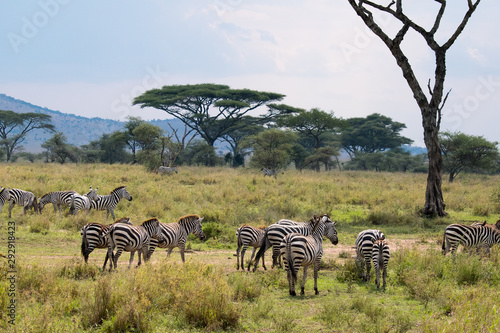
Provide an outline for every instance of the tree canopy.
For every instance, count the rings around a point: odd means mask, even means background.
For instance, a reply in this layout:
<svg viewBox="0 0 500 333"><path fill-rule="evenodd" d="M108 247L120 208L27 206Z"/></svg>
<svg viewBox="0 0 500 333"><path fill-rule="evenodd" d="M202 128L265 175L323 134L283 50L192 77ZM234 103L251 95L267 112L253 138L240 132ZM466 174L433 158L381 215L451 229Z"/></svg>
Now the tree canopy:
<svg viewBox="0 0 500 333"><path fill-rule="evenodd" d="M164 86L160 89L152 89L134 99L133 104L143 107L151 107L165 111L170 115L179 119L190 128L196 131L211 147L217 139L248 126L248 122L239 121L245 116L249 115L249 112L261 106L283 99L284 95L270 92L263 92L246 89L231 89L228 85L210 84L205 84ZM255 123L276 117L276 109L269 108L267 114L255 118Z"/></svg>

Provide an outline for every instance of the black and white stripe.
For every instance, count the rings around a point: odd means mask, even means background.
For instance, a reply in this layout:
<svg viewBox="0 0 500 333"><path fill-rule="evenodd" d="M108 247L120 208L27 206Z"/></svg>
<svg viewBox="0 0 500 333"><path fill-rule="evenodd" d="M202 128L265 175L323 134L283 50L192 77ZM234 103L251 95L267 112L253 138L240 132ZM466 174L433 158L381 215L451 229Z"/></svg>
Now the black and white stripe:
<svg viewBox="0 0 500 333"><path fill-rule="evenodd" d="M264 177L266 176L273 177L276 179L279 172L279 169L262 168L261 171ZM280 172L283 174L284 174L284 172Z"/></svg>
<svg viewBox="0 0 500 333"><path fill-rule="evenodd" d="M373 245L375 241L381 239L385 239L385 235L379 230L373 229L369 229L360 232L357 237L355 243L356 252L357 256L356 262L364 280L368 282L371 278L370 273L371 268L372 256ZM363 266L363 262L366 267L366 273Z"/></svg>
<svg viewBox="0 0 500 333"><path fill-rule="evenodd" d="M471 226L459 224L452 224L447 226L444 232L443 237L442 252L444 256L451 250L452 254L456 253L457 247L461 244L470 251L472 247L480 246L485 248L488 254L492 245L496 243L500 243L500 231L496 228L485 226Z"/></svg>
<svg viewBox="0 0 500 333"><path fill-rule="evenodd" d="M114 223L106 230L102 230L101 236L107 238L108 244L108 252L107 256L113 258L110 262L110 269L111 271L113 264L115 269L117 268L117 262L123 251L131 252L131 256L129 262L129 269L131 265L135 251L138 251L139 255L138 267L141 265L141 253L146 261L150 260L148 252L151 238L162 240L161 235L160 223L155 217L144 222L138 226L122 223ZM113 252L115 248L117 249L115 255Z"/></svg>
<svg viewBox="0 0 500 333"><path fill-rule="evenodd" d="M326 214L320 218L315 218L312 234L308 236L296 233L287 234L280 243L280 252L283 258L285 268L287 272L287 276L289 283L289 293L292 297L296 295L295 286L299 269L303 266L303 279L301 287L301 295L304 295L304 289L307 276L307 270L309 266L314 265L314 288L316 296L319 292L317 286L318 271L323 253L322 240L324 235L334 243L337 239L337 234L335 229L335 225Z"/></svg>
<svg viewBox="0 0 500 333"><path fill-rule="evenodd" d="M107 210L107 214L106 217L108 218L110 213L114 221L115 217L114 210L121 199L124 198L131 202L132 197L126 189L126 186L121 186L116 188L108 195L98 195L96 200L91 202L91 209L100 210Z"/></svg>
<svg viewBox="0 0 500 333"><path fill-rule="evenodd" d="M72 196L70 204L70 213L76 215L80 209L88 213L90 210L91 206L91 202L97 199L98 197L97 192L97 188L93 191L91 186L89 192L83 195L76 193Z"/></svg>
<svg viewBox="0 0 500 333"><path fill-rule="evenodd" d="M70 206L72 197L77 192L73 191L57 191L53 192L50 192L44 195L40 198L38 205L40 214L47 203L52 203L54 208L55 214L58 210L61 214L61 206Z"/></svg>
<svg viewBox="0 0 500 333"><path fill-rule="evenodd" d="M244 271L244 256L248 246L254 247L247 270L250 271L251 263L255 255L256 249L261 246L264 238L265 232L266 227L254 227L247 225L243 225L236 230L237 242L237 248L236 252L237 262L237 269L241 268L240 267L240 249L241 251L241 267ZM264 261L264 254L262 257L262 264L264 269L266 269Z"/></svg>
<svg viewBox="0 0 500 333"><path fill-rule="evenodd" d="M149 252L150 257L152 255L156 247L163 248L167 248L167 256L169 257L172 251L175 247L179 247L182 261L185 262L185 258L184 254L185 250L185 245L187 241L188 235L192 233L202 241L205 237L202 227L202 223L203 218L195 214L187 215L180 218L177 223L160 223L161 235L162 241L152 239Z"/></svg>
<svg viewBox="0 0 500 333"><path fill-rule="evenodd" d="M383 280L383 287L385 290L386 286L387 268L390 257L389 244L383 239L377 239L373 244L372 257L374 268L376 272L376 278L375 282L378 288L380 288L380 271L382 268L383 274L382 273Z"/></svg>
<svg viewBox="0 0 500 333"><path fill-rule="evenodd" d="M262 245L257 253L253 270L254 272L257 268L257 264L260 258L264 255L265 251L271 247L273 248L273 255L272 253L273 262L272 267L278 265L278 260L280 256L280 246L281 242L286 235L292 233L298 233L307 236L311 235L317 218L313 217L309 222L303 223L299 223L295 225L286 225L274 224L269 226L266 231ZM337 236L331 241L335 246L338 242ZM333 228L336 236L335 224L332 223ZM331 220L327 219L331 222Z"/></svg>
<svg viewBox="0 0 500 333"><path fill-rule="evenodd" d="M8 201L10 197L9 190L8 188L1 187L0 190L0 212L1 212L3 207L5 203L6 202Z"/></svg>
<svg viewBox="0 0 500 333"><path fill-rule="evenodd" d="M11 212L13 207L17 204L23 207L23 213L26 214L27 210L33 208L36 213L39 213L38 207L37 200L35 196L32 192L22 190L14 188L9 190L9 218L11 218Z"/></svg>
<svg viewBox="0 0 500 333"><path fill-rule="evenodd" d="M82 227L81 231L82 241L81 248L81 252L83 256L86 264L88 261L89 255L97 248L104 248L108 249L109 244L107 238L101 235L105 232L109 232L108 228L112 225L104 225L97 223L90 223ZM129 218L122 218L115 221L114 223L119 223L132 224ZM107 254L103 267L103 271L105 267L108 260L108 255Z"/></svg>

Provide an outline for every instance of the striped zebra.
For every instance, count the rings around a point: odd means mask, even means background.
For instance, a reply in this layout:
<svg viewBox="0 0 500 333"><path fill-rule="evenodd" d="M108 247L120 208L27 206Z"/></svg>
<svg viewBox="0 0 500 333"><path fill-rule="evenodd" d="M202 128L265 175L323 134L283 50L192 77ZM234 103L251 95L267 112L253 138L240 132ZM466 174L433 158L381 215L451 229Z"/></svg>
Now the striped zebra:
<svg viewBox="0 0 500 333"><path fill-rule="evenodd" d="M1 187L0 190L0 212L1 212L3 207L5 203L6 202L8 201L10 197L9 190L8 188Z"/></svg>
<svg viewBox="0 0 500 333"><path fill-rule="evenodd" d="M284 225L274 224L269 226L266 231L262 245L257 253L253 270L255 272L257 268L258 261L264 254L266 250L272 247L273 251L272 257L273 261L272 268L278 264L278 259L280 256L280 245L283 238L290 233L298 233L307 236L311 235L313 229L318 217L314 216L308 223L300 223L296 225ZM327 228L333 228L334 237L330 239L335 246L338 242L336 228L336 224L331 221L327 215L323 215L327 218Z"/></svg>
<svg viewBox="0 0 500 333"><path fill-rule="evenodd" d="M279 172L279 169L262 168L261 171L264 177L266 176L273 177L276 179ZM284 174L283 170L281 173Z"/></svg>
<svg viewBox="0 0 500 333"><path fill-rule="evenodd" d="M72 197L77 192L73 191L58 191L54 192L50 192L44 195L39 199L38 207L40 214L47 203L53 203L54 211L56 214L58 210L60 214L62 214L61 209L62 206L70 206Z"/></svg>
<svg viewBox="0 0 500 333"><path fill-rule="evenodd" d="M385 235L379 230L373 229L369 229L360 232L357 237L355 243L356 252L357 256L356 261L358 268L362 276L365 281L369 281L371 278L370 273L371 267L372 255L373 243L377 240L381 239L385 239ZM363 266L364 261L366 268L366 275Z"/></svg>
<svg viewBox="0 0 500 333"><path fill-rule="evenodd" d="M9 218L11 218L11 213L12 209L16 204L22 206L23 206L23 213L26 214L27 210L33 208L36 213L39 212L37 200L35 196L32 192L22 190L14 188L9 189Z"/></svg>
<svg viewBox="0 0 500 333"><path fill-rule="evenodd" d="M167 248L167 256L169 257L172 251L175 247L179 247L182 262L185 262L185 258L184 254L186 241L189 234L193 233L195 235L202 241L205 237L202 227L202 222L203 218L195 214L180 217L177 223L160 223L161 235L162 241L154 239L151 240L149 252L149 256L152 255L156 247L163 248Z"/></svg>
<svg viewBox="0 0 500 333"><path fill-rule="evenodd" d="M148 261L150 257L148 253L151 239L163 240L161 234L160 223L156 217L143 222L142 224L138 226L122 223L114 223L106 229L104 227L101 232L101 237L106 237L108 242L108 250L107 257L112 259L110 262L110 272L112 268L117 269L117 262L123 251L131 252L129 263L129 269L132 263L135 251L138 251L139 259L138 266L141 266L141 253L145 261ZM115 248L117 249L115 255L113 252Z"/></svg>
<svg viewBox="0 0 500 333"><path fill-rule="evenodd" d="M386 289L387 266L390 258L390 253L388 243L383 239L378 239L373 243L372 256L373 263L376 274L376 278L375 282L378 288L380 288L380 270L382 267L383 273L383 288Z"/></svg>
<svg viewBox="0 0 500 333"><path fill-rule="evenodd" d="M157 169L157 173L163 174L168 173L166 174L171 175L175 172L176 173L178 173L178 170L176 166L171 167L161 166Z"/></svg>
<svg viewBox="0 0 500 333"><path fill-rule="evenodd" d="M327 236L332 242L337 239L337 234L335 228L328 228L329 224L334 225L326 214L323 217L315 219L311 235L307 236L297 233L291 233L286 235L282 240L280 244L280 252L283 258L289 284L289 294L296 297L295 285L300 267L303 267L303 279L301 287L301 295L304 295L305 284L307 277L307 270L309 266L313 265L314 269L314 285L315 295L319 294L317 286L318 272L323 252L322 244L323 236Z"/></svg>
<svg viewBox="0 0 500 333"><path fill-rule="evenodd" d="M93 191L91 186L89 192L83 195L76 193L72 196L70 204L70 211L73 215L77 214L79 210L83 210L84 211L88 214L90 210L91 206L91 202L92 202L98 198L97 192L97 188Z"/></svg>
<svg viewBox="0 0 500 333"><path fill-rule="evenodd" d="M240 248L241 250L241 267L244 271L244 256L248 246L252 246L253 250L247 270L250 271L250 267L253 259L255 255L256 249L261 246L264 238L265 231L266 227L254 227L247 225L243 225L236 230L237 242L237 248L236 252L237 262L237 268L239 271L240 265ZM264 259L264 254L262 257L262 264L264 269L266 270Z"/></svg>
<svg viewBox="0 0 500 333"><path fill-rule="evenodd" d="M106 237L102 237L101 234L107 231L111 225L104 225L97 223L87 223L81 230L82 241L81 248L81 252L83 256L86 264L88 261L89 255L97 248L108 248L109 244ZM129 218L125 217L125 218L118 219L113 223L119 223L132 224ZM103 267L104 271L106 264L108 260L108 253L106 253L106 258Z"/></svg>
<svg viewBox="0 0 500 333"><path fill-rule="evenodd" d="M126 186L121 186L116 188L108 195L98 195L96 199L91 202L91 209L100 210L107 210L106 219L111 214L114 221L115 219L114 210L121 199L124 198L131 202L132 197L126 189Z"/></svg>
<svg viewBox="0 0 500 333"><path fill-rule="evenodd" d="M492 245L496 243L500 243L500 231L495 227L481 226L471 226L460 224L452 224L447 226L444 232L443 237L442 252L445 256L451 249L451 253L455 254L457 247L461 244L470 251L472 247L484 247L488 255Z"/></svg>

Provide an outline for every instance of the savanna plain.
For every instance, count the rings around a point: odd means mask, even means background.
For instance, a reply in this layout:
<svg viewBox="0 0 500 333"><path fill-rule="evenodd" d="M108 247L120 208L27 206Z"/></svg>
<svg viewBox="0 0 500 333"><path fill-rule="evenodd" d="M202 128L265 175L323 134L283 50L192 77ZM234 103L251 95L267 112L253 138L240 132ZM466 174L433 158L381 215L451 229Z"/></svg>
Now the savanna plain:
<svg viewBox="0 0 500 333"><path fill-rule="evenodd" d="M135 225L155 216L162 222L176 222L182 215L197 214L203 217L204 242L190 234L187 246L186 263L182 262L177 248L168 258L165 249L157 249L147 264L128 269L128 252L121 255L117 271L101 271L106 249L95 249L86 265L80 253L80 229L89 222L110 223L105 211L93 211L72 216L65 210L62 216L49 205L38 215L31 211L24 215L21 207L15 206L9 220L7 203L0 214L0 251L5 257L8 253L9 237L15 236L14 274L9 259L0 256L0 331L12 332L361 332L500 332L499 312L500 251L494 246L488 258L461 251L455 256L441 254L442 234L448 223L496 222L500 215L500 176L461 174L453 183L443 182L443 191L448 217L429 219L418 217L418 211L424 204L426 174L336 171L320 172L287 170L276 179L262 176L257 169L179 167L179 173L171 176L155 174L138 165L112 165L0 164L0 186L27 190L39 197L48 192L72 189L83 194L92 186L101 194L108 194L117 186L126 186L134 200L120 202L115 210L116 218L129 217ZM236 230L240 225L267 226L282 218L306 221L316 214L326 214L337 223L339 245L332 245L326 238L323 243L324 251L318 282L319 295L314 295L312 273L310 269L304 296L289 297L286 273L281 269L271 269L271 251L265 254L267 271L260 265L255 273L236 269ZM372 281L363 282L356 271L354 243L358 232L373 228L385 232L391 250L386 289L376 289L372 268ZM15 300L15 321L10 317L8 307ZM244 257L248 264L251 253L249 248ZM14 225L15 233L9 233L8 225ZM15 275L15 285L7 278Z"/></svg>

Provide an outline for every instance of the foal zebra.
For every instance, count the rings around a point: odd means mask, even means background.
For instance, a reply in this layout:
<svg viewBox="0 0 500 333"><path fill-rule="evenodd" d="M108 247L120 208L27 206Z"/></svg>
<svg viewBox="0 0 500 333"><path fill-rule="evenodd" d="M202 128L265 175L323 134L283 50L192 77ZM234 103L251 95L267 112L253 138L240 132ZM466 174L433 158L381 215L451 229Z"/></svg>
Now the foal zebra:
<svg viewBox="0 0 500 333"><path fill-rule="evenodd" d="M289 294L296 297L295 285L300 267L303 267L303 279L301 287L301 295L304 295L304 289L307 276L307 270L309 266L314 265L314 286L315 294L318 295L317 281L320 262L323 254L322 242L324 234L334 243L337 239L337 234L335 228L329 228L328 224L335 225L325 214L323 217L315 219L311 235L306 236L296 233L287 234L280 243L280 252L283 258L289 284Z"/></svg>
<svg viewBox="0 0 500 333"><path fill-rule="evenodd" d="M376 278L375 282L378 289L380 286L380 270L382 267L383 273L383 288L386 289L387 266L390 258L390 254L389 247L387 243L384 239L378 239L373 243L372 256L373 263L376 273Z"/></svg>
<svg viewBox="0 0 500 333"><path fill-rule="evenodd" d="M40 214L47 203L53 203L54 211L56 214L58 210L60 214L62 214L61 209L62 206L70 206L72 197L77 192L73 191L58 191L54 192L50 192L44 195L39 199L38 207Z"/></svg>
<svg viewBox="0 0 500 333"><path fill-rule="evenodd" d="M262 168L261 171L264 177L267 176L271 177L272 176L276 179L279 172L279 169ZM283 174L284 174L284 172L280 172Z"/></svg>
<svg viewBox="0 0 500 333"><path fill-rule="evenodd" d="M92 202L98 198L97 192L97 188L93 191L91 186L89 192L83 195L76 193L72 196L70 204L70 213L73 213L73 215L76 215L79 210L85 210L87 214L90 210L91 206L91 202Z"/></svg>
<svg viewBox="0 0 500 333"><path fill-rule="evenodd" d="M9 190L9 218L11 218L11 212L13 207L17 204L23 207L23 213L26 214L27 210L33 208L36 213L40 212L39 211L36 196L31 192L22 190L14 188Z"/></svg>
<svg viewBox="0 0 500 333"><path fill-rule="evenodd" d="M253 270L255 272L257 268L258 260L264 255L265 251L271 247L273 248L273 252L272 256L273 260L272 268L278 264L278 259L280 255L280 245L283 238L290 233L298 233L307 236L311 235L315 224L318 218L315 215L309 222L290 225L272 224L266 230L262 245L257 253ZM328 219L325 221L333 223L327 224L327 228L333 228L333 232L335 233L335 237L331 239L332 244L336 245L338 242L337 233L335 228L335 224L331 221L327 215L323 215Z"/></svg>
<svg viewBox="0 0 500 333"><path fill-rule="evenodd" d="M130 268L134 255L135 251L139 251L139 259L138 266L141 266L141 253L143 256L145 261L148 261L150 257L148 253L151 239L163 240L161 236L160 222L155 218L144 221L140 226L138 226L122 223L115 223L109 226L106 231L104 228L101 232L101 237L106 237L108 242L108 249L107 258L111 257L110 266L110 272L114 264L114 269L117 269L117 262L123 251L131 252L129 263L129 268ZM115 248L117 248L116 254L112 255Z"/></svg>
<svg viewBox="0 0 500 333"><path fill-rule="evenodd" d="M442 252L445 256L451 249L451 253L455 254L457 247L461 244L470 250L472 246L481 246L486 248L486 252L489 253L491 246L496 243L500 243L500 231L495 227L481 226L483 225L475 226L470 226L459 224L452 224L447 226L444 232L443 237Z"/></svg>
<svg viewBox="0 0 500 333"><path fill-rule="evenodd" d="M252 246L253 250L247 270L250 271L250 267L255 254L257 248L261 246L264 238L265 232L266 227L258 227L258 228L247 225L242 225L236 232L238 246L236 251L237 261L237 268L239 271L240 265L240 248L241 250L241 267L244 271L244 256L248 246ZM264 259L264 254L262 257L262 264L264 269L267 270L265 266Z"/></svg>
<svg viewBox="0 0 500 333"><path fill-rule="evenodd" d="M116 188L108 195L97 195L97 199L91 202L91 209L100 210L107 210L106 218L108 218L110 213L114 221L115 217L114 210L121 199L124 198L131 202L132 197L126 189L126 186L121 186Z"/></svg>
<svg viewBox="0 0 500 333"><path fill-rule="evenodd" d="M150 243L149 256L152 255L156 247L163 248L167 248L167 256L169 257L172 251L175 247L179 247L182 261L185 262L185 258L184 254L186 241L189 234L192 233L196 235L202 241L205 237L202 228L202 223L203 218L195 214L187 215L180 218L177 223L160 223L161 235L162 240L152 239Z"/></svg>
<svg viewBox="0 0 500 333"><path fill-rule="evenodd" d="M370 274L371 266L373 245L375 241L381 239L385 239L385 235L379 230L373 229L369 229L360 232L357 237L355 244L356 252L357 256L356 261L358 267L362 273L362 276L365 281L369 281L371 278ZM366 275L363 267L363 261L365 262L366 268Z"/></svg>

